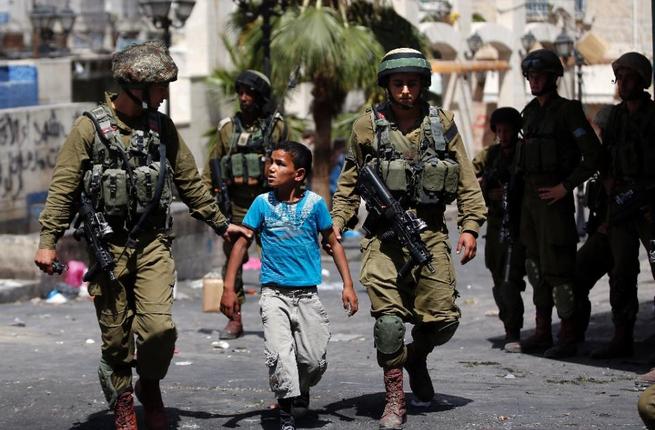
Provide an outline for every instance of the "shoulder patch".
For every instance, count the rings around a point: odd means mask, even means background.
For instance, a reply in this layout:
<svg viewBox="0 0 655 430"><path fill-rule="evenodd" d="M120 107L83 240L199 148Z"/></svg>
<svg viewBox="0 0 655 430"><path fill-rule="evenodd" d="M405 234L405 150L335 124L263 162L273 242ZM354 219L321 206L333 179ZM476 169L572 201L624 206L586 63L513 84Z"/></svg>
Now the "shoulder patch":
<svg viewBox="0 0 655 430"><path fill-rule="evenodd" d="M456 125L454 121L453 121L448 129L445 131L444 136L447 142L449 143L453 141L457 135L458 134L458 130Z"/></svg>
<svg viewBox="0 0 655 430"><path fill-rule="evenodd" d="M232 122L232 118L230 117L226 117L220 121L217 127L217 128L219 131L227 124Z"/></svg>

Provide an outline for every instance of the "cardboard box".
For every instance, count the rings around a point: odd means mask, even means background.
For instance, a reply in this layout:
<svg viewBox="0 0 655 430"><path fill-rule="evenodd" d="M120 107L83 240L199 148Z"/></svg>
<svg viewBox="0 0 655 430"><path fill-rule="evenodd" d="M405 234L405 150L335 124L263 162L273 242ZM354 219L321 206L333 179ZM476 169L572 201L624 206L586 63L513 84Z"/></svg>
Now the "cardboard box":
<svg viewBox="0 0 655 430"><path fill-rule="evenodd" d="M223 281L221 278L213 277L205 277L203 280L203 293L202 308L203 312L220 312L220 303L223 290Z"/></svg>

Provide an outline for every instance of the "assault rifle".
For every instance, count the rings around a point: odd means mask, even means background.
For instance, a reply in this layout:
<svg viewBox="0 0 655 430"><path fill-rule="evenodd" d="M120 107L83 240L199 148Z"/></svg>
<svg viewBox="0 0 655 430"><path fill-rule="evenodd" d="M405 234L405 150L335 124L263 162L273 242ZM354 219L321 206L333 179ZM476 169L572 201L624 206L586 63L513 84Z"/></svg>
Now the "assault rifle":
<svg viewBox="0 0 655 430"><path fill-rule="evenodd" d="M230 223L232 211L227 185L222 178L220 160L216 158L210 160L210 170L212 186L216 193L216 200L220 210Z"/></svg>
<svg viewBox="0 0 655 430"><path fill-rule="evenodd" d="M581 183L576 189L576 227L579 238L583 238L587 234L585 214L585 209L584 211L585 203L585 185Z"/></svg>
<svg viewBox="0 0 655 430"><path fill-rule="evenodd" d="M294 68L289 77L285 90L276 106L274 111L270 116L263 133L264 143L267 153L267 157L270 157L270 152L272 152L271 140L273 131L274 131L276 118L283 109L285 100L288 93L297 86L300 67L299 65ZM287 140L287 129L285 124L285 135L283 140Z"/></svg>
<svg viewBox="0 0 655 430"><path fill-rule="evenodd" d="M363 226L367 236L371 235L382 221L382 225L390 225L391 229L379 235L382 240L387 240L395 237L410 253L410 260L405 263L398 272L397 280L401 280L416 266L427 266L431 273L435 270L431 264L433 258L419 234L427 228L426 223L417 217L413 212L404 210L400 204L392 195L385 185L370 165L365 165L359 172L357 187L358 192L365 202L369 214Z"/></svg>
<svg viewBox="0 0 655 430"><path fill-rule="evenodd" d="M90 253L95 260L93 264L86 273L82 279L86 282L92 280L101 272L105 273L112 282L116 280L113 270L116 264L111 253L108 249L105 240L110 238L113 233L111 226L107 223L102 213L96 212L93 206L91 199L82 191L80 198L81 204L77 218L74 227L75 229L73 235L78 242L83 236L87 243Z"/></svg>

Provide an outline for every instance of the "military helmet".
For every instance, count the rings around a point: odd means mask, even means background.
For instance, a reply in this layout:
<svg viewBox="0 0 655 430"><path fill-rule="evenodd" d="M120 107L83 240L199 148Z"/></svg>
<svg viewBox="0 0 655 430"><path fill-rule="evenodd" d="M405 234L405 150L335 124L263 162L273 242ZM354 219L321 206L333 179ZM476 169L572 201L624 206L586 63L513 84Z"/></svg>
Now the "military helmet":
<svg viewBox="0 0 655 430"><path fill-rule="evenodd" d="M496 125L500 123L508 124L512 126L516 132L520 131L522 125L522 121L521 114L515 109L511 107L502 107L495 110L492 114L490 118L490 127L493 132L496 132Z"/></svg>
<svg viewBox="0 0 655 430"><path fill-rule="evenodd" d="M622 55L611 64L615 75L616 75L617 71L623 68L629 69L638 74L642 81L643 87L646 88L650 87L652 79L652 66L650 61L642 54L635 52L629 52Z"/></svg>
<svg viewBox="0 0 655 430"><path fill-rule="evenodd" d="M550 73L556 76L563 76L564 69L559 57L552 51L545 49L539 49L529 53L523 60L521 63L522 76L527 77L529 71L533 71Z"/></svg>
<svg viewBox="0 0 655 430"><path fill-rule="evenodd" d="M235 83L235 89L238 91L239 86L244 86L259 95L262 99L267 100L271 97L271 83L268 77L259 71L249 69L241 72L237 77Z"/></svg>
<svg viewBox="0 0 655 430"><path fill-rule="evenodd" d="M387 88L388 80L390 75L397 73L416 73L422 76L425 89L430 86L432 69L426 58L420 51L408 48L399 48L387 52L382 59L378 67L378 86Z"/></svg>
<svg viewBox="0 0 655 430"><path fill-rule="evenodd" d="M113 78L123 86L132 87L141 87L149 84L158 83L166 83L174 81L177 79L178 68L169 54L168 50L162 41L156 40L130 46L119 52L114 53L112 57L112 72Z"/></svg>

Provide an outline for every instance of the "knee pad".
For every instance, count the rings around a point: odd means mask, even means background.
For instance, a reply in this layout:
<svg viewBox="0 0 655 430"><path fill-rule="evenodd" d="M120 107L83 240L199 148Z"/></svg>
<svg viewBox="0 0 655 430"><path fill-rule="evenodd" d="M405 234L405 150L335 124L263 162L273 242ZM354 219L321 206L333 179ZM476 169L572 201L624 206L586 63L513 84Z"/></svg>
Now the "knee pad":
<svg viewBox="0 0 655 430"><path fill-rule="evenodd" d="M109 406L109 408L113 410L118 397L118 393L113 384L112 380L113 370L111 366L102 358L99 363L98 374L101 387Z"/></svg>
<svg viewBox="0 0 655 430"><path fill-rule="evenodd" d="M572 317L575 309L575 303L573 287L569 284L561 284L553 287L552 294L554 303L560 318L565 319Z"/></svg>
<svg viewBox="0 0 655 430"><path fill-rule="evenodd" d="M382 315L376 319L374 327L374 334L375 348L380 352L384 354L393 354L400 350L404 345L405 326L403 320L399 317L395 315Z"/></svg>
<svg viewBox="0 0 655 430"><path fill-rule="evenodd" d="M458 328L459 322L457 321L451 321L449 322L445 322L436 326L432 336L434 346L442 345L449 341L453 336Z"/></svg>
<svg viewBox="0 0 655 430"><path fill-rule="evenodd" d="M540 284L541 278L540 271L537 262L531 259L525 259L525 265L526 273L529 281L533 288L537 288Z"/></svg>

